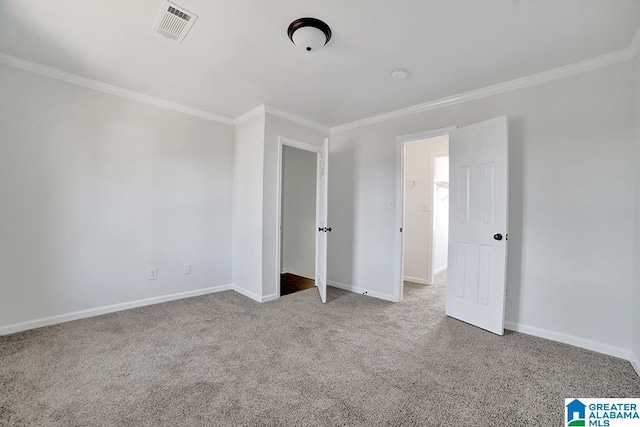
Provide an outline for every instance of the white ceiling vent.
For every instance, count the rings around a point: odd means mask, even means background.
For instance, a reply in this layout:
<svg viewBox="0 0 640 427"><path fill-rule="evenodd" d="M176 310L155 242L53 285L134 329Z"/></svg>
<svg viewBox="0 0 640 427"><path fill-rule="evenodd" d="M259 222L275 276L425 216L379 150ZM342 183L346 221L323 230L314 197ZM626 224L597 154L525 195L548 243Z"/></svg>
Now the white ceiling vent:
<svg viewBox="0 0 640 427"><path fill-rule="evenodd" d="M169 39L182 43L182 42L197 19L198 16L177 5L168 1L165 1L153 27L153 31L158 33Z"/></svg>

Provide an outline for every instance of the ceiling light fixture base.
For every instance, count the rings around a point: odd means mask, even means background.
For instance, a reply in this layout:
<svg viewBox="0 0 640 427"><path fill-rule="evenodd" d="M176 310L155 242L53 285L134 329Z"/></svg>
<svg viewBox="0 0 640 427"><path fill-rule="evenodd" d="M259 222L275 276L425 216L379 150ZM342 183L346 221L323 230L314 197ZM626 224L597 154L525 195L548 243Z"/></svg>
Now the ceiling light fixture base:
<svg viewBox="0 0 640 427"><path fill-rule="evenodd" d="M312 52L321 48L327 44L331 38L332 34L330 27L324 22L318 19L309 17L300 18L292 22L289 26L287 32L289 38L295 45L308 52Z"/></svg>

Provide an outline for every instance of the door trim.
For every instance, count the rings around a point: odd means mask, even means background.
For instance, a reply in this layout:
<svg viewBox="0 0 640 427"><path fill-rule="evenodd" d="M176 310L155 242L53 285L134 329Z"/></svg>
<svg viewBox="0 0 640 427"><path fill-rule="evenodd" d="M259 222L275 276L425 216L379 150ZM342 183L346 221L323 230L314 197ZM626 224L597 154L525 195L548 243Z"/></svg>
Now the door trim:
<svg viewBox="0 0 640 427"><path fill-rule="evenodd" d="M282 188L282 163L283 147L287 146L307 151L316 153L316 176L318 171L319 165L318 161L322 148L317 146L286 137L278 136L278 143L277 178L277 198L276 245L276 269L277 273L276 282L276 299L281 297L281 285L280 281L281 273L281 240L282 236L281 229L282 214L281 210ZM316 193L316 213L317 209L319 195Z"/></svg>
<svg viewBox="0 0 640 427"><path fill-rule="evenodd" d="M400 136L396 137L396 194L395 207L396 225L395 232L396 236L395 241L395 260L393 297L395 302L399 302L403 300L404 276L403 266L404 258L403 233L399 231L403 227L404 221L404 165L405 143L413 141L446 135L451 131L457 128L457 125L442 128Z"/></svg>

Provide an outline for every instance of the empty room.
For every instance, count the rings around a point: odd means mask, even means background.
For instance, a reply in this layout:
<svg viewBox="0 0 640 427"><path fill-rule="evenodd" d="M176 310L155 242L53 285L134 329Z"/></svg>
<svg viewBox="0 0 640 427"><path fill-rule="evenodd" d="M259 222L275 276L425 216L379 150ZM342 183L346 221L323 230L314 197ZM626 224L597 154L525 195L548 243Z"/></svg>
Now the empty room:
<svg viewBox="0 0 640 427"><path fill-rule="evenodd" d="M636 0L493 0L211 1L199 0L79 1L0 0L0 426L208 426L212 425L611 426L640 425L640 2Z"/></svg>

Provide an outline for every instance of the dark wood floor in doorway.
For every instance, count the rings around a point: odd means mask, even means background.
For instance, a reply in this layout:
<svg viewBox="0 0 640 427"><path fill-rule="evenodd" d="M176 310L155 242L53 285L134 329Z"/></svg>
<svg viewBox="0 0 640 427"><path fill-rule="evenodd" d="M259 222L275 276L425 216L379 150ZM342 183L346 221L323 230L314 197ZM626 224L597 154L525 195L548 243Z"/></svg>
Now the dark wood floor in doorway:
<svg viewBox="0 0 640 427"><path fill-rule="evenodd" d="M281 276L281 290L280 294L282 296L315 287L315 280L289 273L282 273Z"/></svg>

